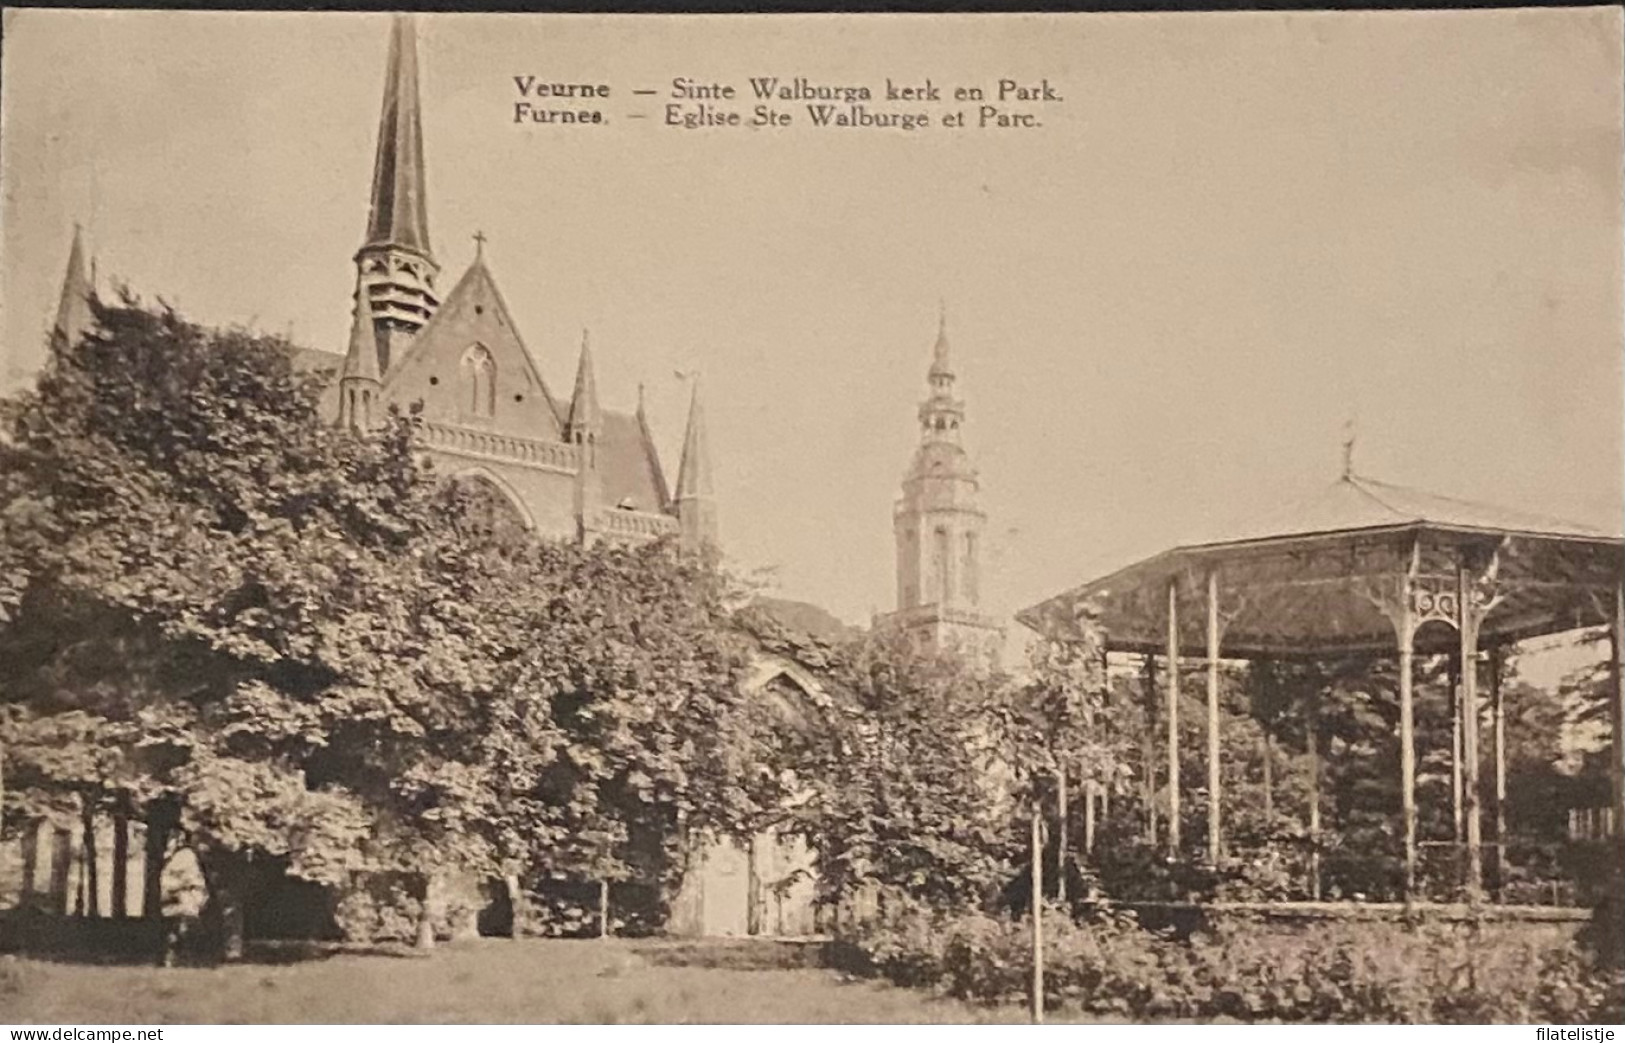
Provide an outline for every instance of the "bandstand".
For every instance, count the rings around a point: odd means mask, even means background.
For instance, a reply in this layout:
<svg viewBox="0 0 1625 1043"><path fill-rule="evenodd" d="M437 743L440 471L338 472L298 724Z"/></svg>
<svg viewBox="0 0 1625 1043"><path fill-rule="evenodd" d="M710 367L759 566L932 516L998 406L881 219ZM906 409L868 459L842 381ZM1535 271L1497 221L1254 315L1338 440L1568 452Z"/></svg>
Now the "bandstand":
<svg viewBox="0 0 1625 1043"><path fill-rule="evenodd" d="M1178 546L1045 600L1016 614L1022 624L1061 641L1074 634L1085 605L1104 631L1106 652L1143 655L1150 685L1156 655L1166 657L1162 698L1166 707L1168 852L1180 853L1179 662L1193 657L1206 663L1207 859L1217 864L1222 853L1220 660L1285 660L1361 656L1397 658L1400 783L1406 905L1417 895L1417 759L1413 695L1416 655L1450 654L1459 673L1457 771L1463 771L1465 874L1462 886L1470 903L1483 897L1485 843L1480 792L1480 689L1486 689L1493 755L1496 859L1503 855L1506 760L1500 665L1510 646L1527 639L1598 626L1610 627L1611 835L1616 846L1625 835L1625 695L1620 669L1621 637L1625 632L1625 539L1581 525L1422 492L1357 475L1346 463L1341 477L1310 499L1219 541ZM1488 666L1481 686L1480 656ZM1309 814L1318 821L1318 797Z"/></svg>

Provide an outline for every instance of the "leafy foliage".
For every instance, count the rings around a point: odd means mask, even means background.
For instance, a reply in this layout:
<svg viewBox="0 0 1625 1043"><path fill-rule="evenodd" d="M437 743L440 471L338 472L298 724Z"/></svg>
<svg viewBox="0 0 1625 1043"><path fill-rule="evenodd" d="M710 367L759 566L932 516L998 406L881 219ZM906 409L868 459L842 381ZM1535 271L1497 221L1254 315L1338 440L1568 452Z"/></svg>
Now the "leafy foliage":
<svg viewBox="0 0 1625 1043"><path fill-rule="evenodd" d="M1184 941L1143 929L1127 914L1104 908L1081 924L1052 908L1045 915L1045 1006L1145 1019L1215 1019L1312 1023L1582 1023L1606 1021L1618 1004L1619 980L1600 971L1560 933L1540 935L1514 926L1440 924L1413 928L1391 923L1323 923L1298 927L1232 920ZM988 1004L1019 1002L1030 985L1030 922L976 913L954 916L915 906L898 906L842 940L847 966L908 986L933 988L956 997Z"/></svg>
<svg viewBox="0 0 1625 1043"><path fill-rule="evenodd" d="M0 654L7 663L0 728L9 756L6 823L71 814L80 806L131 808L196 851L224 934L240 934L248 863L272 861L304 880L337 884L357 871L432 874L455 868L501 876L670 877L683 833L737 830L756 814L751 742L737 686L745 648L728 623L731 588L712 563L665 544L628 548L549 543L497 523L478 486L440 480L414 448L415 417L394 413L379 433L358 438L321 420L321 377L296 371L286 342L237 330L209 331L127 296L118 305L95 304L97 327L76 343L57 342L37 388L5 404L10 437L0 447Z"/></svg>
<svg viewBox="0 0 1625 1043"><path fill-rule="evenodd" d="M1001 692L999 679L975 673L955 655L914 648L903 633L883 633L828 649L823 673L831 695L822 729L778 750L796 795L780 826L785 833L805 836L816 853L825 901L852 900L868 888L955 908L987 899L1008 872L1004 794L990 776L997 754L994 714Z"/></svg>

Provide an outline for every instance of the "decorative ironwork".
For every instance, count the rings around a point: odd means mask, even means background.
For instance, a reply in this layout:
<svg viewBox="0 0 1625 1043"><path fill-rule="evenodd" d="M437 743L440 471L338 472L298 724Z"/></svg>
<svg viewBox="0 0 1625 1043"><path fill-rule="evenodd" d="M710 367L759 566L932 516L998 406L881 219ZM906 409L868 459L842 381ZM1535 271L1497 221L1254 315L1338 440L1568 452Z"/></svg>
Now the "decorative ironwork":
<svg viewBox="0 0 1625 1043"><path fill-rule="evenodd" d="M1444 579L1437 577L1417 577L1409 583L1409 596L1413 624L1418 627L1427 622L1436 620L1458 628L1460 624L1459 594L1454 578Z"/></svg>

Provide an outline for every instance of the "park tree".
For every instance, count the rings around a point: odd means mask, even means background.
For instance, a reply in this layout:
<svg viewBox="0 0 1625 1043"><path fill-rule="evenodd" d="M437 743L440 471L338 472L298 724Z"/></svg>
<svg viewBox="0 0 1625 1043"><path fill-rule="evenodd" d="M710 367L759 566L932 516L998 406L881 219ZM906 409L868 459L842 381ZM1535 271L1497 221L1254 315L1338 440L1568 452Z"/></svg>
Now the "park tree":
<svg viewBox="0 0 1625 1043"><path fill-rule="evenodd" d="M3 725L23 785L5 798L13 821L67 808L125 808L144 820L160 851L182 842L198 855L224 956L240 953L250 867L270 865L303 879L334 884L357 871L405 873L418 882L425 941L432 881L449 870L613 877L660 875L679 828L734 829L752 813L751 751L737 711L741 647L726 622L730 588L713 561L667 545L581 548L493 525L490 505L467 483L441 480L414 448L415 417L392 413L381 430L360 437L324 422L319 403L324 376L299 371L286 342L240 330L210 331L129 297L95 307L96 327L75 343L58 341L36 388L7 403L0 541L0 652L8 664Z"/></svg>
<svg viewBox="0 0 1625 1043"><path fill-rule="evenodd" d="M1005 694L1003 679L976 670L955 654L919 648L904 633L883 631L832 647L822 674L832 696L823 729L793 750L787 765L806 788L782 828L805 837L816 852L824 901L836 904L875 894L883 902L896 895L941 909L971 907L994 894L1007 876L1006 795L998 777L998 707Z"/></svg>
<svg viewBox="0 0 1625 1043"><path fill-rule="evenodd" d="M767 760L750 725L740 684L749 646L730 621L735 586L710 559L665 540L637 546L586 546L532 540L483 547L481 570L498 569L505 580L470 592L472 613L497 622L504 638L494 657L499 664L477 765L489 811L480 828L492 847L495 871L504 878L586 882L636 881L667 897L680 882L684 853L697 835L744 835L755 821L761 790L753 780Z"/></svg>
<svg viewBox="0 0 1625 1043"><path fill-rule="evenodd" d="M36 388L8 405L4 558L23 565L3 641L16 670L5 695L20 723L70 710L109 722L98 758L120 770L101 772L99 801L134 801L153 834L176 830L199 857L225 955L240 952L243 868L249 860L281 861L292 873L327 882L361 863L360 840L371 833L359 808L411 797L400 781L444 689L419 683L435 666L424 640L438 620L400 611L403 590L419 595L433 576L409 551L434 528L433 492L410 449L409 420L398 416L384 437L363 441L333 430L319 419L320 378L295 370L287 344L239 330L205 331L166 307L149 308L128 297L116 305L96 304L97 326L75 343L58 340ZM40 773L41 789L73 787L89 800L90 780ZM337 764L321 755L338 747L369 752ZM456 654L445 641L431 655Z"/></svg>
<svg viewBox="0 0 1625 1043"><path fill-rule="evenodd" d="M1014 779L1041 816L1054 824L1052 839L1054 871L1046 891L1065 904L1074 885L1076 856L1092 843L1102 795L1119 786L1129 773L1122 708L1109 698L1104 639L1092 609L1079 612L1065 638L1042 637L1030 648L1028 673L1003 707L1003 760L1013 769Z"/></svg>

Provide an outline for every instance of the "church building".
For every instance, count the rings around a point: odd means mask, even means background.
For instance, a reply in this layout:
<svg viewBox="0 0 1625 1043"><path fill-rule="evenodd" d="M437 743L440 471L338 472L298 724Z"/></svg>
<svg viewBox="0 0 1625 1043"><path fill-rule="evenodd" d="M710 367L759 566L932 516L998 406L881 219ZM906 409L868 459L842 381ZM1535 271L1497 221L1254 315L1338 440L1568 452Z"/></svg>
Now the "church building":
<svg viewBox="0 0 1625 1043"><path fill-rule="evenodd" d="M335 374L322 399L332 421L361 433L381 425L392 408L418 411L420 447L446 478L481 483L495 509L510 512L508 520L545 537L593 541L638 542L674 535L687 547L718 546L711 458L698 387L693 389L675 489L667 481L641 400L631 414L605 408L599 398L590 343L584 333L569 398L556 398L524 343L484 254L484 236L477 234L475 258L447 293L440 292L440 264L431 248L415 31L410 17L396 14L391 30L365 238L356 253L351 329L345 354L296 348L296 367ZM66 826L33 825L22 839L21 877L0 880L0 894L14 894L56 913L123 917L130 904L125 881L145 876L144 831L137 821L85 824L87 844ZM760 886L736 894L712 879L727 873L715 869L700 872L690 888L714 891L709 909L673 926L689 933L724 933L748 918L753 932L767 929ZM52 331L72 341L93 325L94 277L76 228ZM783 674L758 663L752 691ZM77 897L71 877L78 867Z"/></svg>
<svg viewBox="0 0 1625 1043"><path fill-rule="evenodd" d="M526 348L484 254L484 236L476 235L476 256L448 293L441 295L439 264L431 247L414 28L411 19L397 15L392 28L365 238L354 258L356 273L351 333L337 382L336 421L361 431L379 423L392 405L404 410L420 402L423 447L446 475L471 477L497 489L525 528L553 537L639 541L674 533L693 546L717 542L711 467L697 385L694 390L675 491L667 483L642 404L631 414L604 408L599 399L590 344L583 333L572 394L566 400L555 397Z"/></svg>

